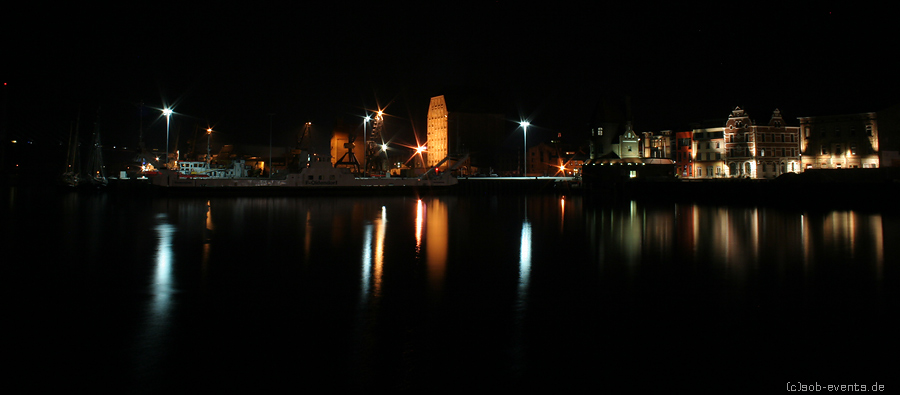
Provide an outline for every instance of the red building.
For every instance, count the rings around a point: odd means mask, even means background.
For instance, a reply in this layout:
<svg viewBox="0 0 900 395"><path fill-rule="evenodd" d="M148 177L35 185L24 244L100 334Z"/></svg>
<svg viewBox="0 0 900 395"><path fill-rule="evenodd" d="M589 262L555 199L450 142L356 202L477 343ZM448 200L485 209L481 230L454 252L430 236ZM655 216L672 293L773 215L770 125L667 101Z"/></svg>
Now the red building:
<svg viewBox="0 0 900 395"><path fill-rule="evenodd" d="M693 138L693 131L688 131L684 132L675 132L675 149L673 157L676 167L676 177L687 178L692 177L693 171L693 158L692 154Z"/></svg>

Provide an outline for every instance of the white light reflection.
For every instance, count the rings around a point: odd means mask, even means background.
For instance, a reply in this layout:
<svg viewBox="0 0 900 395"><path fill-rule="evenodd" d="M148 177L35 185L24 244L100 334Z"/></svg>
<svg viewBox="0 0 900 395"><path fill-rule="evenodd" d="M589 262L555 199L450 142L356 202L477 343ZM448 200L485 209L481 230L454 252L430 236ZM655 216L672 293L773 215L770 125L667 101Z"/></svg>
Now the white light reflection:
<svg viewBox="0 0 900 395"><path fill-rule="evenodd" d="M373 221L373 224L366 224L364 227L364 236L361 261L362 259L361 288L360 302L363 306L367 303L372 285L374 285L374 290L370 293L378 298L381 294L381 288L384 258L384 247L386 232L386 208L382 206L380 218Z"/></svg>
<svg viewBox="0 0 900 395"><path fill-rule="evenodd" d="M516 303L514 307L515 315L515 328L511 338L512 342L511 347L515 369L518 370L522 369L527 359L525 345L525 317L527 308L527 304L532 258L532 231L530 222L525 218L523 222L520 245L519 279L517 289Z"/></svg>
<svg viewBox="0 0 900 395"><path fill-rule="evenodd" d="M520 314L524 312L526 305L526 300L529 284L531 267L532 245L532 232L530 223L526 218L523 223L520 245L519 277L517 299L517 310Z"/></svg>
<svg viewBox="0 0 900 395"><path fill-rule="evenodd" d="M166 320L171 303L171 297L173 292L172 275L173 252L172 251L172 240L175 230L174 226L168 223L164 222L166 218L165 214L160 214L156 217L159 222L155 228L158 240L154 281L151 287L153 298L152 307L153 319L158 321L154 324L162 324L158 320Z"/></svg>
<svg viewBox="0 0 900 395"><path fill-rule="evenodd" d="M138 359L138 366L150 369L161 363L167 335L171 323L170 319L174 289L172 276L173 256L172 243L175 227L167 222L166 214L158 214L156 218L157 223L155 227L157 243L154 272L149 289L152 296L148 303L141 332L136 341L136 347L143 351L135 354Z"/></svg>
<svg viewBox="0 0 900 395"><path fill-rule="evenodd" d="M362 266L361 281L361 287L360 304L365 305L368 299L371 280L372 253L371 249L373 234L373 224L366 224L364 227L364 237L362 249L361 266Z"/></svg>

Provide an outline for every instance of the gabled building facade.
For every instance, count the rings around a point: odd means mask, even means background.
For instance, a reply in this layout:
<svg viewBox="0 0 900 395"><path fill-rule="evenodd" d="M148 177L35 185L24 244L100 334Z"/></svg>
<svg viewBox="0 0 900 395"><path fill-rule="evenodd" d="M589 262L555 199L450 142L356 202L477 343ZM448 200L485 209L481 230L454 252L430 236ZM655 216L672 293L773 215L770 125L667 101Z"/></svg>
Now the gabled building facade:
<svg viewBox="0 0 900 395"><path fill-rule="evenodd" d="M799 127L786 125L779 109L774 111L767 125L757 125L750 119L748 114L738 106L729 117L723 130L725 140L727 176L732 177L742 177L758 179L772 179L788 172L799 172L801 168L799 138Z"/></svg>
<svg viewBox="0 0 900 395"><path fill-rule="evenodd" d="M634 131L633 131L631 122L626 123L626 132L618 137L618 141L612 145L611 149L618 157L623 159L634 158L641 158L640 139Z"/></svg>

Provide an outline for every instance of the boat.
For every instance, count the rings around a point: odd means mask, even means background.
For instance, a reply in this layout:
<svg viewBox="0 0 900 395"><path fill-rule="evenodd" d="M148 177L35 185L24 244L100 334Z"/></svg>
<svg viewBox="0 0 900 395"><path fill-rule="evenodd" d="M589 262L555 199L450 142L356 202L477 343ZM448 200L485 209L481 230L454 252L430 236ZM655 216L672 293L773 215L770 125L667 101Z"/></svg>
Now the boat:
<svg viewBox="0 0 900 395"><path fill-rule="evenodd" d="M445 188L457 185L458 180L448 171L436 172L434 167L418 177L392 177L388 175L380 176L358 177L344 167L335 167L328 161L311 161L298 173L288 174L278 178L248 177L247 166L243 160L237 158L227 167L211 167L208 162L179 162L175 170L159 169L159 175L151 177L151 184L161 189L174 191L203 190L207 191L274 190L335 191L378 189L396 191L423 188Z"/></svg>
<svg viewBox="0 0 900 395"><path fill-rule="evenodd" d="M67 157L65 169L61 175L60 180L61 184L67 187L76 188L80 184L83 179L80 171L80 167L78 143L78 126L80 123L80 111L78 117L73 126L70 126L69 141L67 152Z"/></svg>
<svg viewBox="0 0 900 395"><path fill-rule="evenodd" d="M98 111L98 118L95 122L95 126L92 138L91 146L86 167L84 172L82 172L80 158L80 149L79 134L78 130L80 122L80 111L78 118L75 123L74 132L70 128L69 142L67 153L66 167L61 175L60 180L61 184L70 188L77 188L88 186L97 188L104 187L108 184L108 180L102 154L102 146L100 138L99 119L99 108Z"/></svg>
<svg viewBox="0 0 900 395"><path fill-rule="evenodd" d="M106 167L103 160L102 151L102 146L100 138L99 119L99 109L98 112L98 119L95 123L94 133L93 131L91 150L87 170L88 171L87 178L90 185L98 188L107 186L109 181L106 172Z"/></svg>

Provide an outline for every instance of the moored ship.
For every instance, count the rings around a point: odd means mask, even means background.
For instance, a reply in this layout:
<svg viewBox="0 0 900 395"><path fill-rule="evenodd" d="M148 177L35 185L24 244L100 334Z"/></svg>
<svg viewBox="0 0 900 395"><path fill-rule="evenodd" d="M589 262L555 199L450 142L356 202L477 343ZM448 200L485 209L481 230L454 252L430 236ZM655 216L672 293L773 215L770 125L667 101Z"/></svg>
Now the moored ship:
<svg viewBox="0 0 900 395"><path fill-rule="evenodd" d="M399 191L406 189L427 188L445 188L457 185L458 180L447 171L436 174L432 169L418 177L392 177L388 176L357 177L346 168L335 167L329 162L321 161L311 162L298 173L294 173L278 178L248 177L244 160L236 160L227 168L210 168L206 162L181 162L176 170L161 169L159 175L151 177L152 185L167 190L241 191L246 190L305 190L334 191L377 188Z"/></svg>

